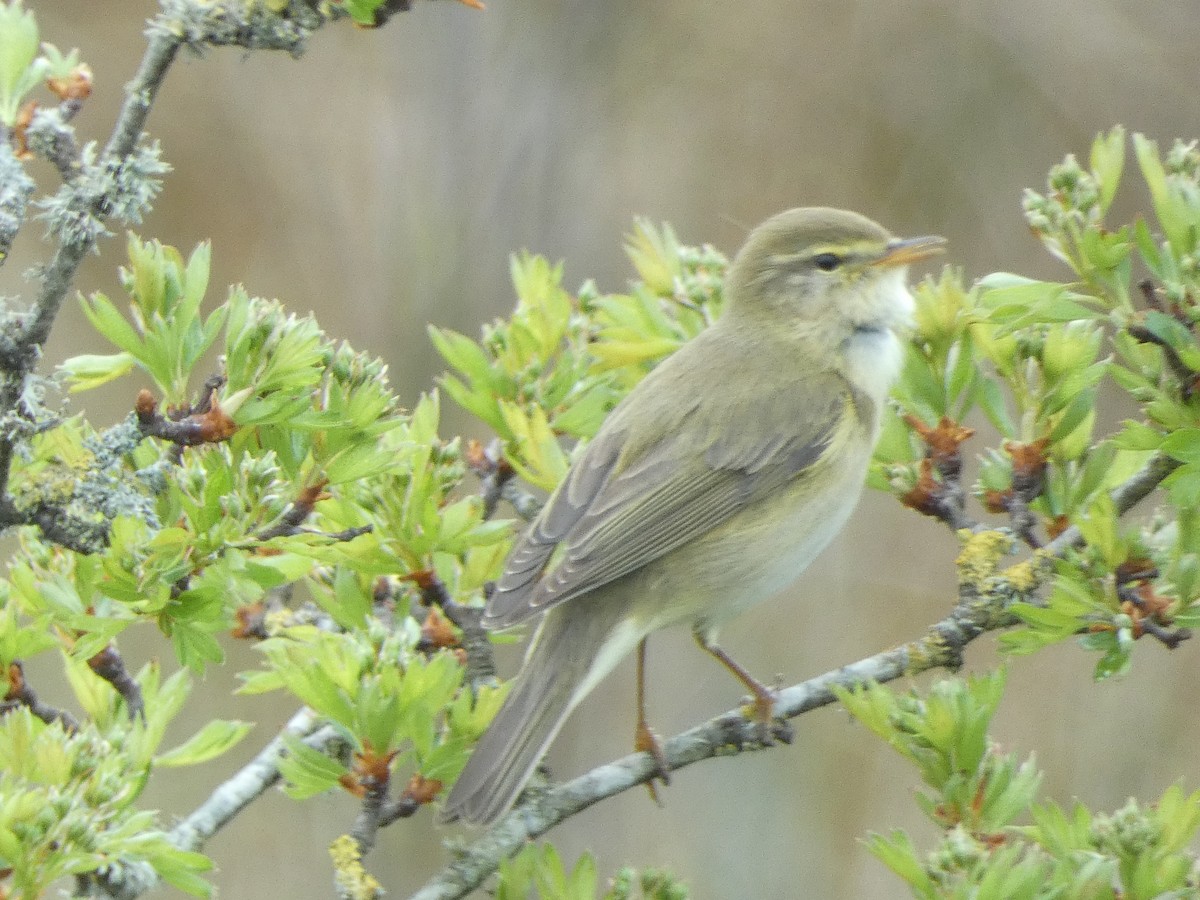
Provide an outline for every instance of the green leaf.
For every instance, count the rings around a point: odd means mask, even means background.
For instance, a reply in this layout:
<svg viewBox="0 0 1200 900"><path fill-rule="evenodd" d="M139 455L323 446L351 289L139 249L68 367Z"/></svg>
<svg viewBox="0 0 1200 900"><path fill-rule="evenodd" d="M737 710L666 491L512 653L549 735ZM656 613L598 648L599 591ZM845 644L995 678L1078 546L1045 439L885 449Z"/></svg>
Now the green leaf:
<svg viewBox="0 0 1200 900"><path fill-rule="evenodd" d="M932 897L936 895L934 883L925 870L910 837L904 831L896 830L887 836L872 834L867 840L868 850L914 889L914 894L919 897L924 896Z"/></svg>
<svg viewBox="0 0 1200 900"><path fill-rule="evenodd" d="M1188 509L1194 509L1200 506L1200 465L1194 464L1189 464L1180 467L1166 477L1163 481L1161 486L1168 491L1174 504L1179 508Z"/></svg>
<svg viewBox="0 0 1200 900"><path fill-rule="evenodd" d="M493 375L493 365L482 348L474 341L459 333L449 329L442 329L431 325L427 328L429 336L436 349L447 363L474 382L479 382L490 387L496 380Z"/></svg>
<svg viewBox="0 0 1200 900"><path fill-rule="evenodd" d="M1098 135L1091 146L1090 166L1100 189L1100 208L1102 213L1107 211L1114 197L1120 182L1125 159L1125 129L1119 125L1113 128L1106 134Z"/></svg>
<svg viewBox="0 0 1200 900"><path fill-rule="evenodd" d="M672 229L665 223L659 231L649 220L636 217L633 232L626 236L625 249L627 255L641 279L650 290L660 295L669 295L674 287L675 281L682 273L679 243Z"/></svg>
<svg viewBox="0 0 1200 900"><path fill-rule="evenodd" d="M80 298L81 308L91 324L100 334L121 349L140 360L144 357L145 349L143 340L107 297L99 293L94 293L89 299Z"/></svg>
<svg viewBox="0 0 1200 900"><path fill-rule="evenodd" d="M295 799L307 799L336 786L342 776L348 773L348 769L336 760L309 746L294 735L286 734L282 736L287 751L279 760L278 769L285 782L284 792Z"/></svg>
<svg viewBox="0 0 1200 900"><path fill-rule="evenodd" d="M205 898L213 896L213 886L196 873L210 871L214 865L209 858L200 853L165 846L161 851L152 855L149 861L162 880L181 891L193 896Z"/></svg>
<svg viewBox="0 0 1200 900"><path fill-rule="evenodd" d="M253 723L224 720L215 720L208 723L198 732L182 744L156 757L154 761L156 765L170 767L193 765L207 761L223 754L242 740L253 727Z"/></svg>
<svg viewBox="0 0 1200 900"><path fill-rule="evenodd" d="M93 389L116 379L126 374L134 368L135 360L128 352L114 354L87 354L71 357L60 364L58 368L70 384L69 390L73 393Z"/></svg>
<svg viewBox="0 0 1200 900"><path fill-rule="evenodd" d="M1200 465L1200 428L1186 428L1174 432L1168 435L1162 440L1161 449L1174 458L1184 463L1194 465Z"/></svg>
<svg viewBox="0 0 1200 900"><path fill-rule="evenodd" d="M1156 215L1163 232L1177 257L1194 252L1196 243L1196 233L1195 212L1171 181L1164 168L1159 155L1157 144L1140 133L1134 133L1133 138L1135 154L1151 195Z"/></svg>
<svg viewBox="0 0 1200 900"><path fill-rule="evenodd" d="M181 664L196 672L201 672L207 663L221 663L224 658L224 652L213 634L204 628L185 621L175 620L171 626L171 636L177 658Z"/></svg>
<svg viewBox="0 0 1200 900"><path fill-rule="evenodd" d="M1092 503L1085 515L1078 517L1074 523L1079 529L1088 544L1100 552L1106 564L1115 569L1125 558L1124 546L1119 536L1116 510L1111 497L1103 492Z"/></svg>
<svg viewBox="0 0 1200 900"><path fill-rule="evenodd" d="M373 443L361 443L348 446L333 457L324 465L324 474L330 485L339 485L361 480L382 474L395 465L394 458L389 452Z"/></svg>
<svg viewBox="0 0 1200 900"><path fill-rule="evenodd" d="M24 97L40 83L48 65L46 61L36 58L39 42L38 26L32 11L24 11L20 0L16 0L12 4L0 3L0 122L9 127L14 126Z"/></svg>
<svg viewBox="0 0 1200 900"><path fill-rule="evenodd" d="M1131 420L1126 420L1123 424L1122 430L1112 439L1115 445L1123 450L1150 451L1159 449L1164 440L1164 433L1144 423Z"/></svg>

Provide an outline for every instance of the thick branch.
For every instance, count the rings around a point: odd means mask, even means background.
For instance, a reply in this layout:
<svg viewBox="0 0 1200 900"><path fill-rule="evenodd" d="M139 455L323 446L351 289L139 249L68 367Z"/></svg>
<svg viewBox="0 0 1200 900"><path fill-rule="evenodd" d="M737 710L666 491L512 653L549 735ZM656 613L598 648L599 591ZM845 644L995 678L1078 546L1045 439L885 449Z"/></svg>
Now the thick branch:
<svg viewBox="0 0 1200 900"><path fill-rule="evenodd" d="M278 782L281 777L278 766L286 751L285 737L290 736L300 737L305 744L316 749L328 749L338 738L338 732L330 726L316 727L320 719L312 710L306 708L296 712L278 736L271 741L248 763L228 780L216 788L206 801L176 826L170 833L170 841L181 849L198 850L214 835L264 792Z"/></svg>
<svg viewBox="0 0 1200 900"><path fill-rule="evenodd" d="M649 753L635 753L596 769L528 800L477 839L457 860L414 895L411 900L449 900L466 896L495 871L500 861L518 851L526 842L539 837L564 820L606 798L650 781L659 774L658 765ZM775 714L789 719L834 702L833 686L849 688L871 682L887 683L903 675L940 667L957 668L964 647L984 632L1000 626L1003 620L996 610L1005 601L998 597L994 605L986 602L958 606L922 638L779 691ZM762 749L759 726L737 708L664 741L662 749L668 770L677 770L706 759Z"/></svg>

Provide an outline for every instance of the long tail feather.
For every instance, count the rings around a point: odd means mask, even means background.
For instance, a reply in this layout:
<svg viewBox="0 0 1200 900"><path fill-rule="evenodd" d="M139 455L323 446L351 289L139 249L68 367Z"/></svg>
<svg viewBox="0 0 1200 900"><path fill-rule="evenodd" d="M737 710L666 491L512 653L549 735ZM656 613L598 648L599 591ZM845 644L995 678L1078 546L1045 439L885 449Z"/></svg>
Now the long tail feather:
<svg viewBox="0 0 1200 900"><path fill-rule="evenodd" d="M477 744L472 755L447 798L440 818L445 822L461 820L477 824L489 824L508 811L574 707L640 639L614 627L620 617L604 615L606 603L601 602L582 609L572 604L550 611L543 622L523 666L498 714Z"/></svg>

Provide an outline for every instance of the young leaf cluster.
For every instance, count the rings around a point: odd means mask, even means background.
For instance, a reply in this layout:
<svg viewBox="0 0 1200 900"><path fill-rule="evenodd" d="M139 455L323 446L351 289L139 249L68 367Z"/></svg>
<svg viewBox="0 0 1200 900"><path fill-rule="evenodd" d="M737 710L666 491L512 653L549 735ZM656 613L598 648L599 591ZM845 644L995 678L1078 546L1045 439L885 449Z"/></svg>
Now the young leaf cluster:
<svg viewBox="0 0 1200 900"><path fill-rule="evenodd" d="M1170 647L1184 638L1200 601L1194 510L1200 502L1200 276L1196 263L1200 228L1200 156L1194 144L1177 143L1164 155L1144 136L1133 135L1134 156L1149 199L1149 213L1128 224L1115 225L1106 218L1122 180L1129 138L1120 127L1096 138L1087 167L1070 155L1050 172L1045 193L1027 192L1024 206L1031 229L1072 274L1062 282L1039 281L1007 273L990 274L967 289L960 274L951 270L918 286L916 326L872 478L875 486L890 486L906 504L958 527L982 527L964 505L968 493L989 513L1007 515L1010 528L1028 545L1038 549L1072 526L1084 536L1083 546L1057 563L1054 588L1046 602L1016 607L1025 628L1004 638L1009 649L1025 653L1077 635L1099 654L1098 677L1126 669L1136 640L1148 633ZM1147 465L1165 466L1166 502L1154 524L1122 525L1110 492ZM962 462L980 413L996 437L994 445L980 451L972 485ZM1105 400L1120 409L1122 391L1137 414L1109 433L1096 435Z"/></svg>
<svg viewBox="0 0 1200 900"><path fill-rule="evenodd" d="M870 836L867 847L908 885L913 897L929 900L1047 900L1070 897L1119 898L1193 897L1200 888L1200 865L1191 846L1200 825L1200 791L1188 795L1178 786L1169 787L1155 804L1141 804L1133 800L1112 814L1093 813L1079 803L1067 811L1053 802L1035 802L1041 776L1031 759L1019 764L1014 755L1001 753L986 733L1003 691L1003 671L966 679L953 678L936 683L927 697L897 694L877 685L839 694L850 713L916 766L929 792L917 796L922 810L942 833L937 847L923 855L905 832Z"/></svg>
<svg viewBox="0 0 1200 900"><path fill-rule="evenodd" d="M248 723L213 720L178 747L159 752L166 728L183 706L192 685L185 671L163 680L155 666L147 666L135 678L145 703L144 715L130 719L117 693L80 661L64 654L63 661L76 700L87 716L83 725L41 721L29 708L17 708L0 717L0 865L17 897L40 897L62 875L100 874L119 860L121 865L148 864L167 882L193 895L208 896L209 887L200 875L212 867L205 856L175 847L156 823L153 813L135 805L155 767L191 766L214 758L238 743L251 730ZM11 682L22 675L15 654L30 655L37 632L29 632L23 645L9 636L0 648L0 661ZM1 616L12 616L7 607Z"/></svg>
<svg viewBox="0 0 1200 900"><path fill-rule="evenodd" d="M505 459L525 481L546 491L552 490L565 474L571 457L561 440L583 442L595 434L607 413L652 366L706 326L720 310L724 258L710 247L683 247L668 226L658 229L639 219L625 247L639 277L626 294L601 295L589 281L574 298L562 288L562 266L528 254L514 256L510 268L518 303L512 317L486 326L479 342L447 329L430 328L435 347L456 373L443 376L442 387L453 399L487 425L502 439Z"/></svg>
<svg viewBox="0 0 1200 900"><path fill-rule="evenodd" d="M631 869L622 869L601 892L595 859L588 853L583 854L569 870L554 846L529 844L520 852L500 865L495 893L497 900L603 900L686 900L690 895L685 885L668 873L656 870L635 871Z"/></svg>
<svg viewBox="0 0 1200 900"><path fill-rule="evenodd" d="M426 395L410 414L399 409L382 364L328 338L314 321L236 288L206 313L209 249L201 246L186 259L173 248L132 238L122 279L129 310L98 294L83 302L92 326L119 352L66 361L59 375L75 391L130 379L142 386L136 416L100 435L80 417L42 423L18 449L9 482L15 502L23 508L54 509L92 527L95 540L86 547L56 542L38 527L21 530L21 550L0 582L0 659L9 675L8 697L24 696L27 711L38 710L20 677L25 660L57 649L63 656L88 728L122 749L112 764L140 785L117 809L94 789L81 793L82 813L135 822L141 843L112 841L102 853L71 856L57 832L25 830L12 852L47 864L18 870L23 883L46 885L64 873L95 871L106 859L146 860L162 878L202 893L202 856L173 850L134 801L154 768L199 763L223 752L245 733L244 725L214 721L178 749L154 757L164 723L180 709L192 671L224 659L227 632L263 636L264 669L247 677L247 690L285 689L333 723L355 760L348 766L294 741L283 772L298 797L339 786L357 794L364 781L402 769L432 784L452 779L503 696L498 689L461 692L462 667L456 654L417 648L424 638L408 607L423 598L417 584L434 578L451 603L475 603L504 555L511 523L484 521L481 499L459 488L466 471L457 443L438 438L439 398ZM158 691L146 672L134 679L141 692L119 692L90 667L130 628L148 626L167 636L183 669ZM49 777L8 784L4 795L21 809L40 807L43 791L71 788Z"/></svg>

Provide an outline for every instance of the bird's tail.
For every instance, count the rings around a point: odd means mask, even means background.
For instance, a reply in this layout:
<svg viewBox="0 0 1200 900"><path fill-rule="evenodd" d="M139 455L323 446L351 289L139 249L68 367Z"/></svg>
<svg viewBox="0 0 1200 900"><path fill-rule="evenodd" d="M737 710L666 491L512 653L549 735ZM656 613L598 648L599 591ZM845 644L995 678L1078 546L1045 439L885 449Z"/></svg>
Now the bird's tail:
<svg viewBox="0 0 1200 900"><path fill-rule="evenodd" d="M512 688L446 799L440 819L448 823L459 819L476 824L489 824L508 811L571 711L641 638L619 625L620 616L603 614L616 604L599 602L599 597L589 597L586 614L568 604L547 612Z"/></svg>

